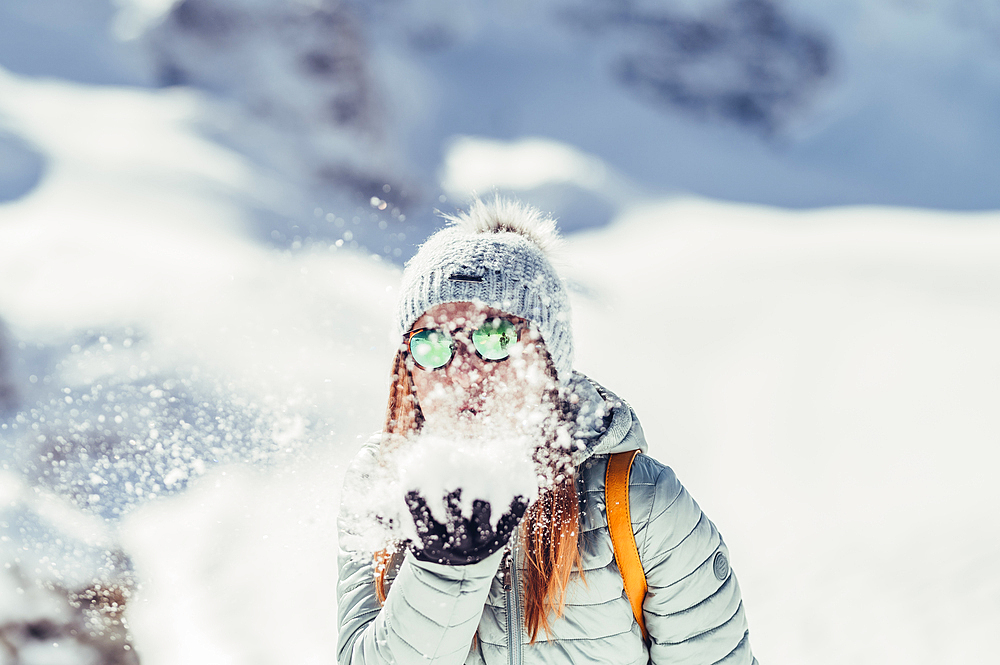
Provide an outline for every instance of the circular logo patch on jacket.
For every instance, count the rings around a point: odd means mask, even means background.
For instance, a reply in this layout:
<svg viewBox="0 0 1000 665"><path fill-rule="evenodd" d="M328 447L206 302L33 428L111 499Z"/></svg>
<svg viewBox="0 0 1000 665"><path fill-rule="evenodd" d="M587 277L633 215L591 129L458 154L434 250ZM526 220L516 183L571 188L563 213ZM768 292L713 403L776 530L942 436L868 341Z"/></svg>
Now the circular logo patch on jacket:
<svg viewBox="0 0 1000 665"><path fill-rule="evenodd" d="M713 563L713 568L715 576L721 581L726 579L730 570L728 561L724 553L720 551L715 555Z"/></svg>

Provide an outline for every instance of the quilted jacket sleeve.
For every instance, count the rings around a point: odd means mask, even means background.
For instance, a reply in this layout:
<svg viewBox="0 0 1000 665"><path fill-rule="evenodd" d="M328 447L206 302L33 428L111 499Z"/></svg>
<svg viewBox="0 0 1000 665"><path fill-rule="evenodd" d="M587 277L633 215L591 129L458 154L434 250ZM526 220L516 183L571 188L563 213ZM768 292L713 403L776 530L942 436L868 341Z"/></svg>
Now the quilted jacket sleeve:
<svg viewBox="0 0 1000 665"><path fill-rule="evenodd" d="M749 633L738 583L729 565L729 552L719 532L678 480L671 469L643 454L635 460L630 486L633 524L648 586L643 608L650 640L651 663L678 665L756 665L749 643Z"/></svg>
<svg viewBox="0 0 1000 665"><path fill-rule="evenodd" d="M339 576L337 592L339 625L338 644L338 661L340 665L374 665L411 662L454 664L464 663L469 653L492 580L499 567L502 551L480 562L464 566L451 566L419 561L407 553L392 585L384 606L380 606L375 593L373 557L370 553L350 551L343 544L350 541L352 523L342 512L339 522ZM345 491L358 491L363 474L358 465L370 451L363 450L349 471Z"/></svg>

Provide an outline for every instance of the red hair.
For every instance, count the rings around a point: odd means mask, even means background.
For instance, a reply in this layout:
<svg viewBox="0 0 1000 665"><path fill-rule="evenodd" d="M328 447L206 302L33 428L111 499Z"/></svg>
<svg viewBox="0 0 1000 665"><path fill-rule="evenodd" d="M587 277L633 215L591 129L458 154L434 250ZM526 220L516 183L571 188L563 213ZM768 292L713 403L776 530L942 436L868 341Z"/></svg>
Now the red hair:
<svg viewBox="0 0 1000 665"><path fill-rule="evenodd" d="M555 427L551 427L547 437L547 446L540 446L535 454L536 464L542 467L553 480L549 486L541 489L538 498L527 510L519 525L519 538L526 558L522 570L525 627L533 644L540 630L551 636L550 616L560 617L564 611L568 581L574 566L580 569L579 536L579 501L575 484L575 474L567 454L554 454ZM418 431L424 420L416 400L405 351L401 350L394 360L384 431L387 436L383 443L383 451L393 447L404 438ZM375 587L379 602L384 603L387 594L386 577L393 554L401 548L399 544L375 553ZM549 375L554 380L556 375L547 355L543 350ZM558 406L557 390L550 391L550 400Z"/></svg>

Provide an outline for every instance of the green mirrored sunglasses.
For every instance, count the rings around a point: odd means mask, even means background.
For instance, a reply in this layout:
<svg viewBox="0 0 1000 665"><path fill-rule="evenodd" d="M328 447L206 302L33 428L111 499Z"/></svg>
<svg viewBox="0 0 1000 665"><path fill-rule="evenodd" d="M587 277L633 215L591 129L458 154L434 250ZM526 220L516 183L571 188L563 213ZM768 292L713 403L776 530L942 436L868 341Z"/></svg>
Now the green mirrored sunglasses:
<svg viewBox="0 0 1000 665"><path fill-rule="evenodd" d="M421 328L408 331L405 335L407 348L414 361L419 367L429 370L438 369L446 366L454 356L455 340L447 330L436 328ZM482 326L472 332L471 339L478 356L489 361L499 361L508 358L510 354L510 348L519 338L519 326L511 321L500 318L488 319Z"/></svg>

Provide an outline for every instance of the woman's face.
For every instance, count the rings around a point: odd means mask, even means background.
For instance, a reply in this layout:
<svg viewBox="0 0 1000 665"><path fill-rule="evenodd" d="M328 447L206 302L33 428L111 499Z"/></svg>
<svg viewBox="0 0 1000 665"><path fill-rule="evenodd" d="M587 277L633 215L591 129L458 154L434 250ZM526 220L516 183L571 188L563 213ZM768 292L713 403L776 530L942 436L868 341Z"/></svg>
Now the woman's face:
<svg viewBox="0 0 1000 665"><path fill-rule="evenodd" d="M446 366L433 370L421 368L410 358L408 362L417 399L427 428L512 428L519 429L538 424L545 418L544 397L554 386L554 380L548 375L540 341L524 320L496 309L467 302L441 304L431 308L412 325L411 329L438 328L448 331L454 340L454 355ZM506 319L516 324L520 333L519 339L510 348L510 356L504 360L492 361L481 358L472 343L472 332L494 318Z"/></svg>

